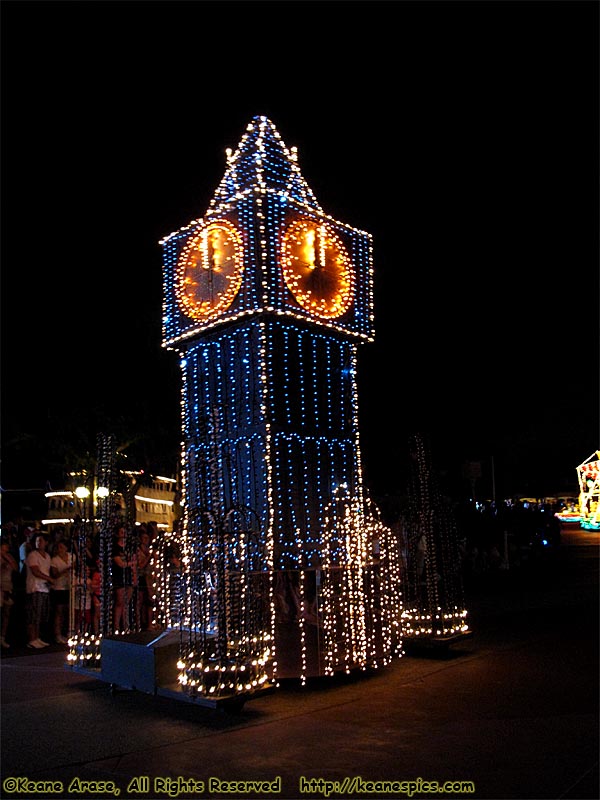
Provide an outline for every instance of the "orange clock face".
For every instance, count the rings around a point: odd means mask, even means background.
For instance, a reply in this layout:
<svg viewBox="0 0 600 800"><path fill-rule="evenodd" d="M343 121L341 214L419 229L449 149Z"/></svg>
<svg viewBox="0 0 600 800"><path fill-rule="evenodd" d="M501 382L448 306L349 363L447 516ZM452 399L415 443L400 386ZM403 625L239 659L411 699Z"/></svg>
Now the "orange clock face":
<svg viewBox="0 0 600 800"><path fill-rule="evenodd" d="M346 249L338 236L328 225L307 219L298 219L289 224L284 233L282 243L282 267L285 283L299 305L306 310L322 318L335 319L343 315L349 308L353 299L354 280L351 261Z"/></svg>
<svg viewBox="0 0 600 800"><path fill-rule="evenodd" d="M177 283L178 301L183 313L194 319L205 321L214 317L228 309L240 289L243 275L242 239L240 234L234 225L226 220L210 222L189 239L179 258L177 269Z"/></svg>

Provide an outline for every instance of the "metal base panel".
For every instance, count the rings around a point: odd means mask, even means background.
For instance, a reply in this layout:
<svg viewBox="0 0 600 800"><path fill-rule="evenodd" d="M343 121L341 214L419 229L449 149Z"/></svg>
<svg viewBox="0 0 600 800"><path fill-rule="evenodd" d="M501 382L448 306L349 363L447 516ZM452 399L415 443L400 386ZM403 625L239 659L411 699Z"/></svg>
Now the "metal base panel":
<svg viewBox="0 0 600 800"><path fill-rule="evenodd" d="M185 692L178 680L178 663L180 650L180 632L176 630L151 631L122 635L113 635L103 638L101 645L101 664L99 668L66 664L69 670L110 684L114 693L119 688L139 691L147 694L158 695L210 708L236 711L241 709L246 701L257 696L274 691L276 685L269 683L249 692L227 695L211 698Z"/></svg>

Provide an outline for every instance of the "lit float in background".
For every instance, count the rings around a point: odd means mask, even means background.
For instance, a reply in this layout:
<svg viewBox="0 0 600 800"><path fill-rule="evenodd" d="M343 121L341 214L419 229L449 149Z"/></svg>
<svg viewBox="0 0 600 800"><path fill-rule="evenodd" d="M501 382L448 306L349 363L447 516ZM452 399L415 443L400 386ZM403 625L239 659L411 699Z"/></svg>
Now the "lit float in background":
<svg viewBox="0 0 600 800"><path fill-rule="evenodd" d="M600 450L598 450L577 467L577 471L580 491L579 496L579 508L580 526L587 530L600 530Z"/></svg>
<svg viewBox="0 0 600 800"><path fill-rule="evenodd" d="M575 524L579 525L581 521L581 514L580 514L578 502L573 501L557 512L555 512L555 516L562 524Z"/></svg>

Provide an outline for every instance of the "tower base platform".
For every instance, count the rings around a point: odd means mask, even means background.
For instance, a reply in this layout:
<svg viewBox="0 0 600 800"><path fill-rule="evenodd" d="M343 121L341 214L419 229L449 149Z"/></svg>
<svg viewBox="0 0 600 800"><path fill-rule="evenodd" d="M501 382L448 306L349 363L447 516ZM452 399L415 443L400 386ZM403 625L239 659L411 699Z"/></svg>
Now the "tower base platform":
<svg viewBox="0 0 600 800"><path fill-rule="evenodd" d="M275 689L274 684L264 685L254 690L242 693L234 693L213 698L187 694L178 680L178 663L180 651L180 631L172 629L161 631L154 630L123 635L110 635L103 638L100 647L100 667L75 664L66 664L69 670L110 684L113 694L120 689L137 691L156 696L161 696L210 708L235 712L241 710L247 700Z"/></svg>
<svg viewBox="0 0 600 800"><path fill-rule="evenodd" d="M461 633L435 636L436 635L427 635L416 637L405 637L403 640L403 647L407 653L418 651L429 650L440 652L446 651L453 645L473 636L473 631L469 630Z"/></svg>

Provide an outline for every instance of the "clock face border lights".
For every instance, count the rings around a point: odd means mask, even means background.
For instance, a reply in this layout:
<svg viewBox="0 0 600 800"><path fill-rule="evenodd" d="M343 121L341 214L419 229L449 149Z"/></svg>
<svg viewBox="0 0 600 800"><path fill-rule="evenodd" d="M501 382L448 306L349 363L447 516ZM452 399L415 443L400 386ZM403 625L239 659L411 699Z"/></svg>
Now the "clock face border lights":
<svg viewBox="0 0 600 800"><path fill-rule="evenodd" d="M299 305L315 316L326 319L337 319L347 312L353 302L354 292L354 276L351 259L345 246L330 225L310 219L298 219L293 221L285 228L282 239L282 270L285 283Z"/></svg>
<svg viewBox="0 0 600 800"><path fill-rule="evenodd" d="M242 237L235 225L227 220L215 220L205 225L188 240L178 260L176 283L177 299L181 310L186 316L202 322L212 319L229 308L241 287L244 269Z"/></svg>

